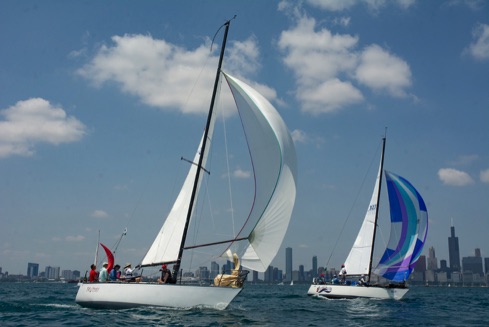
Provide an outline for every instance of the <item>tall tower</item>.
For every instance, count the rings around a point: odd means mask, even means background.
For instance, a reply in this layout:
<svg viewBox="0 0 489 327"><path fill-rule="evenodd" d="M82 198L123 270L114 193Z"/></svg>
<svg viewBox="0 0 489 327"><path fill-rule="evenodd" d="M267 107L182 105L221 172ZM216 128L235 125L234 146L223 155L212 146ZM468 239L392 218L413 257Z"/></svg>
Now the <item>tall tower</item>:
<svg viewBox="0 0 489 327"><path fill-rule="evenodd" d="M451 231L451 235L448 239L449 260L450 270L453 271L461 271L460 266L460 257L459 244L458 237L455 236L455 229L452 221Z"/></svg>
<svg viewBox="0 0 489 327"><path fill-rule="evenodd" d="M429 270L433 270L434 271L438 269L437 260L434 247L430 247L429 249L428 260L427 265L428 265L427 269Z"/></svg>
<svg viewBox="0 0 489 327"><path fill-rule="evenodd" d="M38 275L39 268L39 264L37 263L28 263L27 274L28 277L30 278L37 277Z"/></svg>
<svg viewBox="0 0 489 327"><path fill-rule="evenodd" d="M317 260L317 256L313 256L312 261L312 276L313 278L318 276L318 269Z"/></svg>
<svg viewBox="0 0 489 327"><path fill-rule="evenodd" d="M292 261L292 248L288 247L286 249L286 281L292 281L292 266L293 268Z"/></svg>

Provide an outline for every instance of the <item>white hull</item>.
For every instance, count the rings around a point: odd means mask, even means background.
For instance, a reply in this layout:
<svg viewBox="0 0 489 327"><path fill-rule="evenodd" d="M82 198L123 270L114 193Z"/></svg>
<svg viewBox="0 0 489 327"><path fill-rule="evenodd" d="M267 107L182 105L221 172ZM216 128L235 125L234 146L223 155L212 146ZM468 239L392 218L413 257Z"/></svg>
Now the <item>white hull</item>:
<svg viewBox="0 0 489 327"><path fill-rule="evenodd" d="M179 285L146 283L82 283L79 288L75 301L81 306L93 308L109 308L113 309L124 308L130 308L144 306L155 306L177 308L182 308L203 307L224 310L235 297L241 292L242 288L229 288L209 286Z"/></svg>
<svg viewBox="0 0 489 327"><path fill-rule="evenodd" d="M359 286L337 285L332 285L328 284L324 285L318 285L312 284L308 291L308 295L313 296L331 298L365 298L388 299L400 300L408 292L409 288L392 288L376 286Z"/></svg>

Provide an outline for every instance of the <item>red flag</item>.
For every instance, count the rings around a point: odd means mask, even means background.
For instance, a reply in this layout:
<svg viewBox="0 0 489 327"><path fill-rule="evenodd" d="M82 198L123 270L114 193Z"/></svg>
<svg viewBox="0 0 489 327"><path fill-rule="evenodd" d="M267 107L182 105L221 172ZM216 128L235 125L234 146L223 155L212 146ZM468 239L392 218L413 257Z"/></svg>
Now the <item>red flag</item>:
<svg viewBox="0 0 489 327"><path fill-rule="evenodd" d="M106 253L108 261L108 265L107 270L109 274L114 265L114 257L112 253L104 244L100 243L101 247L102 246Z"/></svg>

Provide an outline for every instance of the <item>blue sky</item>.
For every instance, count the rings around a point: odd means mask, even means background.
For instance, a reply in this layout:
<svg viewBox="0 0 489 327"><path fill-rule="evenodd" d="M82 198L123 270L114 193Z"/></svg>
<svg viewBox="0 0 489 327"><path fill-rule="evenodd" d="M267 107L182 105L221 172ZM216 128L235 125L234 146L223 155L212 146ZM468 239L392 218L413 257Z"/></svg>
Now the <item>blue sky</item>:
<svg viewBox="0 0 489 327"><path fill-rule="evenodd" d="M317 254L320 264L338 268L348 253L363 218L372 191L382 134L388 126L385 168L409 179L427 201L430 223L425 252L433 245L439 259L448 259L447 240L453 219L463 256L473 255L477 246L489 258L489 73L489 5L484 1L367 1L313 0L297 1L5 1L0 2L0 219L0 266L11 273L26 273L27 262L85 271L93 259L98 229L103 243L112 246L126 226L129 231L117 252L118 262L138 262L147 250L173 202L188 167L179 157L192 158L203 129L217 60L218 46L209 47L219 25L236 14L230 29L224 69L254 84L279 110L294 137L298 156L299 176L298 193L291 223L282 247L273 264L284 269L285 247L294 248L294 270L300 263L311 269L311 257ZM251 174L238 149L242 137L228 137L230 173L216 163L214 176L232 175L233 209L238 213L244 205ZM231 205L217 200L216 216L225 217ZM228 133L238 126L236 114L230 113L226 121ZM215 191L214 199L226 198L227 185ZM381 214L384 218L389 214L384 201ZM385 239L390 228L384 227Z"/></svg>

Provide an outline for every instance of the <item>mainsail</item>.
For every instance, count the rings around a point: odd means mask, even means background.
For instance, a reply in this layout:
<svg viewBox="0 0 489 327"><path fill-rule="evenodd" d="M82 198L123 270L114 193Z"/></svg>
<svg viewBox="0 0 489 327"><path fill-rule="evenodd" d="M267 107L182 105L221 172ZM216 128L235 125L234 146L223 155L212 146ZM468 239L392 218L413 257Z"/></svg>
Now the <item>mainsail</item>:
<svg viewBox="0 0 489 327"><path fill-rule="evenodd" d="M390 238L386 249L375 271L375 273L393 281L402 281L407 280L414 267L414 266L420 255L425 241L428 229L428 215L426 206L421 196L418 192L407 180L402 177L386 171L386 177L388 189L390 207L391 225L391 229Z"/></svg>
<svg viewBox="0 0 489 327"><path fill-rule="evenodd" d="M379 194L379 189L381 181L382 163L382 159L381 159L375 185L369 205L366 214L359 232L352 248L345 262L345 266L347 267L347 275L368 275L370 270L371 260L371 255L374 237L376 220L376 216Z"/></svg>

